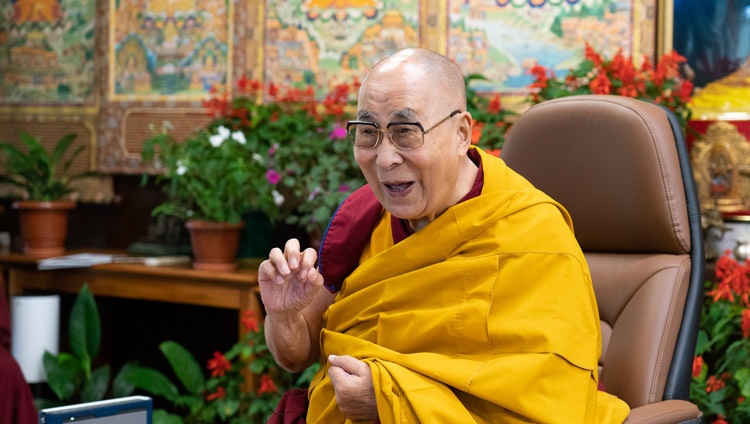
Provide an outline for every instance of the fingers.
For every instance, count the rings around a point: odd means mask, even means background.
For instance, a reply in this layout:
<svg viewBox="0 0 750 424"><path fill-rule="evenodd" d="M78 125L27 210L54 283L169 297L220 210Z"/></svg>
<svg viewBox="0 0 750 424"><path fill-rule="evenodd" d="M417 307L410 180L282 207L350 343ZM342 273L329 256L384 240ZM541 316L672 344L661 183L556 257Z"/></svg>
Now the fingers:
<svg viewBox="0 0 750 424"><path fill-rule="evenodd" d="M280 248L273 248L269 254L269 259L261 264L259 271L277 284L283 284L287 277L294 274L298 280L313 283L317 282L319 274L315 268L317 260L317 250L310 248L301 251L300 242L296 239L291 239L286 242L283 252Z"/></svg>
<svg viewBox="0 0 750 424"><path fill-rule="evenodd" d="M330 355L328 373L334 388L337 403L340 410L348 419L356 421L372 421L377 418L377 401L375 395L370 368L366 363L350 356L342 356Z"/></svg>
<svg viewBox="0 0 750 424"><path fill-rule="evenodd" d="M287 241L285 245L284 254L289 267L291 270L295 271L298 269L301 258L300 251L300 242L294 238Z"/></svg>
<svg viewBox="0 0 750 424"><path fill-rule="evenodd" d="M341 356L333 355L329 355L328 359L332 369L339 376L343 375L338 371L341 371L348 375L364 376L370 374L370 367L364 362L348 355Z"/></svg>

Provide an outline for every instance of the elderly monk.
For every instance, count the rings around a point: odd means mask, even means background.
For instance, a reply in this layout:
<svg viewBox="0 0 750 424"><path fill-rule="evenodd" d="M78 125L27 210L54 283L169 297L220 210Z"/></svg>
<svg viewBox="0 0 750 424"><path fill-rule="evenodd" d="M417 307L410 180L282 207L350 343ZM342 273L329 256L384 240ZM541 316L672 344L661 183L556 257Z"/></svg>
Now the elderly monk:
<svg viewBox="0 0 750 424"><path fill-rule="evenodd" d="M471 146L472 117L467 111L463 73L450 59L425 49L406 49L377 62L361 85L356 119L346 125L356 159L368 183L345 200L333 216L319 253L290 239L282 250L275 247L259 268L259 285L267 314L265 326L268 345L278 363L289 371L300 371L319 358L323 363L308 392L307 422L328 424L355 421L390 423L620 423L630 411L624 402L598 389L597 362L601 347L600 321L587 264L574 237L571 220L564 208L510 169L499 159Z"/></svg>

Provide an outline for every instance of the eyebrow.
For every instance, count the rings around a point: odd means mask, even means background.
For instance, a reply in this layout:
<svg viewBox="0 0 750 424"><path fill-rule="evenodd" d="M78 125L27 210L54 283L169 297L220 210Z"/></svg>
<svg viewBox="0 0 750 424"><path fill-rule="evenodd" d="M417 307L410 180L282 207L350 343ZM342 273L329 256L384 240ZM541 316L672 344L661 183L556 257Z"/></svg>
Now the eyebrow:
<svg viewBox="0 0 750 424"><path fill-rule="evenodd" d="M417 113L413 109L407 108L397 110L391 113L391 122L404 121L416 121ZM358 112L357 117L358 120L375 122L374 115L370 112L366 110L362 110Z"/></svg>

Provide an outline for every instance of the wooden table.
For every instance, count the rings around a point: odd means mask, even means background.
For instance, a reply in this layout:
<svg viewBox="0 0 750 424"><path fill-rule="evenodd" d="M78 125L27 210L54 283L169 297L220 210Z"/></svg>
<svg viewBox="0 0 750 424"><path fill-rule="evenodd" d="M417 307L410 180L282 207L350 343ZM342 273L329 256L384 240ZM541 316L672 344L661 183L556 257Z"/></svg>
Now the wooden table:
<svg viewBox="0 0 750 424"><path fill-rule="evenodd" d="M128 299L146 300L233 309L238 311L240 336L244 333L244 327L241 322L242 314L246 311L253 311L260 320L263 316L257 282L257 269L261 259L242 259L236 272L220 272L196 270L187 265L169 266L148 266L138 263L114 263L97 265L87 268L73 268L50 270L37 270L38 260L18 253L0 254L0 269L7 284L9 295L19 295L31 292L50 292L77 293L85 282L94 295Z"/></svg>

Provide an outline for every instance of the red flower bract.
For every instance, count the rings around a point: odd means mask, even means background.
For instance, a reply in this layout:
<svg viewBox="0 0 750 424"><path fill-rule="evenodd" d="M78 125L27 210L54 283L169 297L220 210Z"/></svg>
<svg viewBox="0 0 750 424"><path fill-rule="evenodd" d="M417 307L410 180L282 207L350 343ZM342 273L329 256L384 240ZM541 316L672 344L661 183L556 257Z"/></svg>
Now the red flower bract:
<svg viewBox="0 0 750 424"><path fill-rule="evenodd" d="M706 391L708 393L714 392L719 390L725 387L725 383L722 379L715 377L717 376L711 375L713 376L710 376L707 382Z"/></svg>
<svg viewBox="0 0 750 424"><path fill-rule="evenodd" d="M696 356L694 359L692 371L692 375L693 377L697 377L701 374L703 365L704 363L703 358L700 356Z"/></svg>
<svg viewBox="0 0 750 424"><path fill-rule="evenodd" d="M224 399L226 396L226 392L224 388L220 386L216 388L216 392L206 395L206 400L210 401L218 399Z"/></svg>
<svg viewBox="0 0 750 424"><path fill-rule="evenodd" d="M625 56L621 49L611 59L607 59L595 51L591 45L584 43L584 58L576 68L570 69L566 77L556 78L551 71L540 65L536 64L525 71L535 79L527 87L530 91L528 99L534 104L550 99L572 95L595 94L614 94L658 103L673 110L677 117L683 130L687 131L687 123L692 113L688 106L694 85L680 76L680 64L685 62L685 58L674 52L663 55L655 68L647 56L638 67L632 57Z"/></svg>
<svg viewBox="0 0 750 424"><path fill-rule="evenodd" d="M245 311L242 316L241 320L244 326L248 331L255 332L259 332L258 316L252 311Z"/></svg>
<svg viewBox="0 0 750 424"><path fill-rule="evenodd" d="M278 389L273 381L268 374L263 374L261 377L260 386L258 390L258 394L269 393L277 393Z"/></svg>
<svg viewBox="0 0 750 424"><path fill-rule="evenodd" d="M231 364L221 352L215 350L213 359L207 361L207 369L211 371L211 377L224 376L225 372L231 370Z"/></svg>

